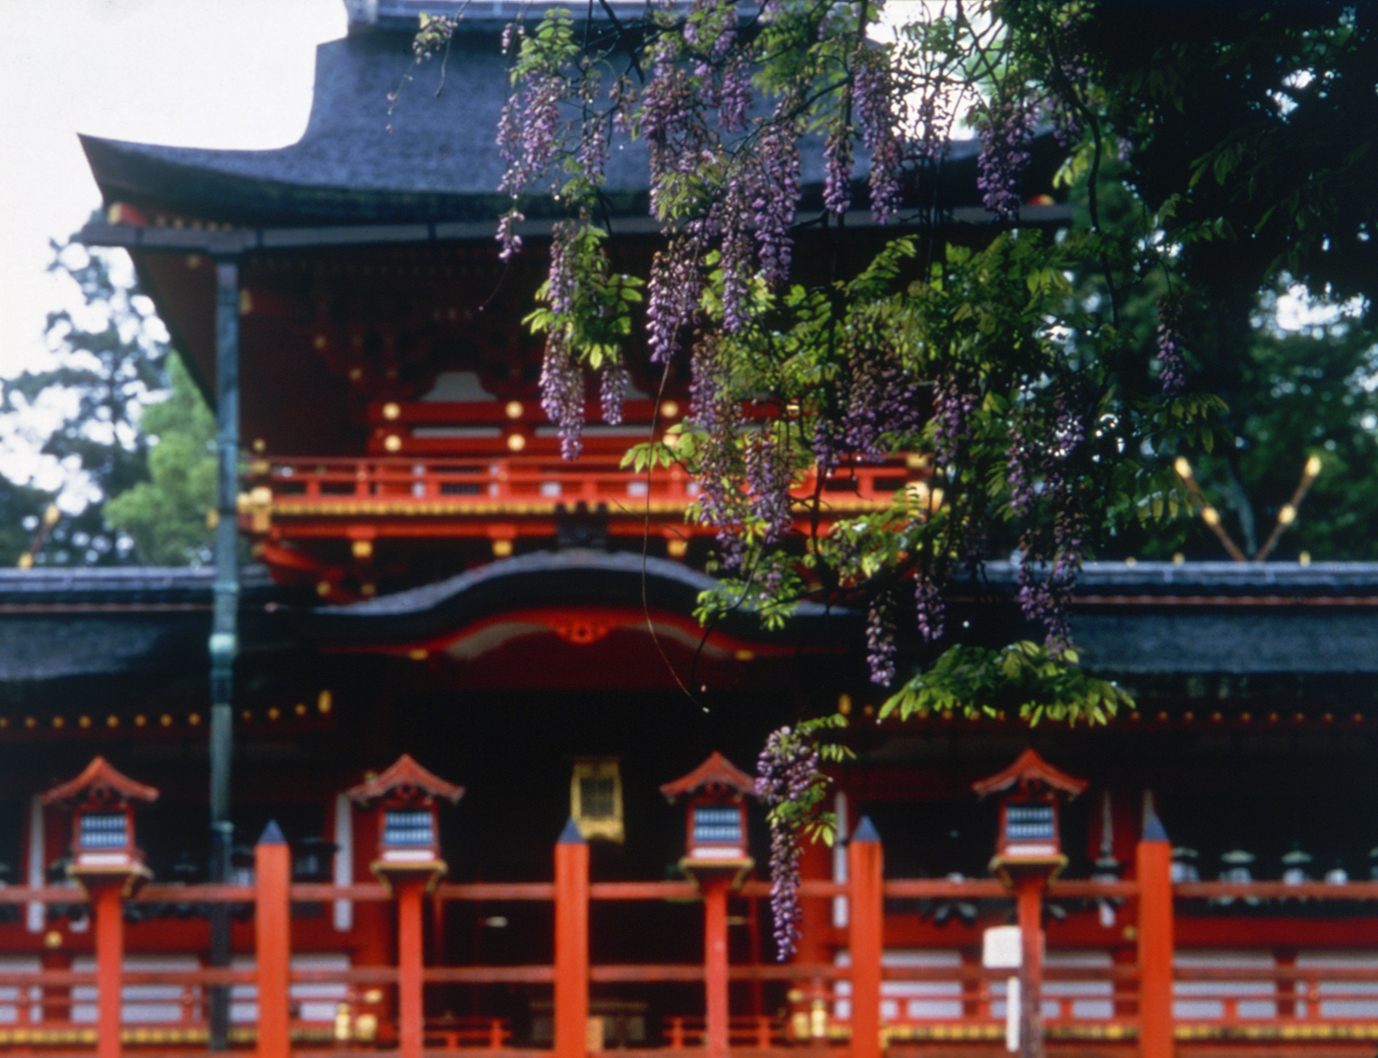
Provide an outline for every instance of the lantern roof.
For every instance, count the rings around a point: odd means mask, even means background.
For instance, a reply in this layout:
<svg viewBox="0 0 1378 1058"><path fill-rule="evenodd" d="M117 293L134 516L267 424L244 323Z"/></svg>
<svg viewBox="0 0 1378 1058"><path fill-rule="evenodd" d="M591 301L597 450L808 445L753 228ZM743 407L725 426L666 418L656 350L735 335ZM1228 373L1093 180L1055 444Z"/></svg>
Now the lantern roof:
<svg viewBox="0 0 1378 1058"><path fill-rule="evenodd" d="M681 795L690 795L705 790L716 792L732 792L743 795L755 796L755 784L751 777L733 764L718 751L714 751L701 764L685 775L660 787L660 792L671 802Z"/></svg>
<svg viewBox="0 0 1378 1058"><path fill-rule="evenodd" d="M456 803L464 794L464 788L443 780L417 762L411 755L403 753L394 763L381 773L346 791L346 796L360 805L376 801L396 789L410 788Z"/></svg>
<svg viewBox="0 0 1378 1058"><path fill-rule="evenodd" d="M1060 770L1050 764L1031 748L1026 748L1012 764L993 775L972 784L974 791L980 796L1006 791L1014 787L1026 790L1043 787L1074 797L1086 788L1087 782Z"/></svg>
<svg viewBox="0 0 1378 1058"><path fill-rule="evenodd" d="M156 788L138 782L121 773L102 756L96 756L79 775L52 788L42 796L43 805L69 805L84 800L98 798L113 798L125 801L139 801L150 803L158 798L159 792Z"/></svg>

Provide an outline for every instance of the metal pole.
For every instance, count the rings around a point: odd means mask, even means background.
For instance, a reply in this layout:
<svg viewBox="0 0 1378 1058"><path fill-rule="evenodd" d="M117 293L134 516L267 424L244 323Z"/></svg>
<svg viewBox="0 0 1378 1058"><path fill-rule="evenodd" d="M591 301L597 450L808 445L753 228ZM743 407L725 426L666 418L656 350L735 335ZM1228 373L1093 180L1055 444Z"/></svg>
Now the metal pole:
<svg viewBox="0 0 1378 1058"><path fill-rule="evenodd" d="M233 831L230 819L230 778L232 751L233 668L238 649L237 627L239 584L236 502L238 490L239 410L239 268L236 256L216 259L217 458L218 482L213 621L209 643L211 704L209 732L211 841L209 871L212 882L224 883L229 878ZM219 969L230 966L230 906L217 902L210 910L210 965ZM210 991L210 1049L226 1050L229 1042L229 987L217 984Z"/></svg>

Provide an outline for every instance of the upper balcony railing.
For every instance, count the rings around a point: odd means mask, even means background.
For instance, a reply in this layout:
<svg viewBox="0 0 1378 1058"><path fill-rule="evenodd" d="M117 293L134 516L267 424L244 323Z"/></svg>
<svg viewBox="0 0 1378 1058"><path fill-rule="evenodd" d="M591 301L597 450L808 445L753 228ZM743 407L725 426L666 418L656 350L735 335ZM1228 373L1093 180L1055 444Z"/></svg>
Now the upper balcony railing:
<svg viewBox="0 0 1378 1058"><path fill-rule="evenodd" d="M248 532L284 537L348 537L363 526L380 536L490 537L493 522L514 525L518 536L551 534L556 518L583 513L605 518L610 535L642 535L648 519L657 526L673 526L677 536L712 533L712 528L685 522L685 513L698 495L698 485L681 466L638 472L620 466L620 452L587 454L576 461L563 461L556 455L533 454L438 458L384 456L371 458L274 457L252 463L240 512ZM814 523L809 501L816 497L821 521L887 509L916 475L904 463L850 468L819 480L812 472L795 489L798 528L804 532Z"/></svg>

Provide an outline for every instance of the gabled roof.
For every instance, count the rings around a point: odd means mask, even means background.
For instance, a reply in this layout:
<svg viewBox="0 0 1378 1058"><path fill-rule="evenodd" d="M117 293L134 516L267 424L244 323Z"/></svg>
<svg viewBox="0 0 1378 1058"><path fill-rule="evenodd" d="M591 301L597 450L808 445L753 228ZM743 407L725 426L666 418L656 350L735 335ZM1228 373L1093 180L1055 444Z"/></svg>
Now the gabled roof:
<svg viewBox="0 0 1378 1058"><path fill-rule="evenodd" d="M718 751L714 751L710 756L694 769L685 775L660 787L660 792L671 801L683 795L691 795L703 790L730 792L748 796L755 796L755 784L752 778L734 765Z"/></svg>
<svg viewBox="0 0 1378 1058"><path fill-rule="evenodd" d="M972 784L974 792L983 797L993 793L1002 792L1016 786L1025 790L1043 787L1074 797L1086 788L1087 782L1062 771L1049 764L1033 748L1026 748L1011 765L989 777Z"/></svg>
<svg viewBox="0 0 1378 1058"><path fill-rule="evenodd" d="M409 754L404 753L382 773L346 791L346 796L360 805L376 801L395 789L406 787L419 790L431 796L443 798L455 804L464 794L464 789L440 778L421 765Z"/></svg>
<svg viewBox="0 0 1378 1058"><path fill-rule="evenodd" d="M89 795L100 797L114 797L124 801L139 801L150 803L158 798L159 792L156 788L136 782L116 769L102 756L96 756L78 776L49 790L42 798L43 805L69 805L85 799Z"/></svg>
<svg viewBox="0 0 1378 1058"><path fill-rule="evenodd" d="M411 69L414 17L399 17L396 4L373 5L378 27L318 46L312 106L307 127L298 143L270 150L223 150L156 145L82 135L81 142L106 203L128 203L155 217L160 213L256 228L418 224L443 226L461 222L483 222L483 233L461 237L493 241L492 225L511 202L497 191L505 167L496 134L510 85L510 61L497 42L501 20L479 17L479 4L464 4L466 19L452 41L445 64L445 88L439 92L441 63L428 63L413 71L390 114L388 99ZM653 231L647 217L647 158L644 140L619 145L607 158L604 197L611 215ZM987 223L991 217L978 207L975 139L953 142L935 178L938 187L917 189L915 201L940 201L967 222ZM1040 134L1030 148L1033 158L1025 183L1031 195L1049 187L1060 158L1051 134ZM823 143L811 135L801 150L801 182L807 202L818 205L823 181ZM541 230L537 219L565 215L565 208L547 196L533 195L521 204L533 230ZM1043 206L1030 208L1025 223L1066 221ZM868 161L858 157L854 179L865 181ZM422 227L416 241L445 234ZM869 214L862 210L849 224L867 224Z"/></svg>

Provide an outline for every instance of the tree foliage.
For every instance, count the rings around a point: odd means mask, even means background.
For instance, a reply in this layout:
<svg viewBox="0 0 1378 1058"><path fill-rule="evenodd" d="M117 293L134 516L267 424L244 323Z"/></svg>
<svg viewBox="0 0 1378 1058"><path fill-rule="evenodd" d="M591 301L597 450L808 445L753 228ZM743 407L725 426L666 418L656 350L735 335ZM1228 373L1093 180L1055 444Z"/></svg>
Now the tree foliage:
<svg viewBox="0 0 1378 1058"><path fill-rule="evenodd" d="M577 454L586 372L602 373L604 415L615 418L638 323L654 364L689 359L692 408L680 430L628 453L634 467L680 462L698 477L699 497L691 516L717 529L721 589L701 600L705 620L744 604L777 623L805 596L865 610L872 680L888 687L897 682L896 625L921 642L921 674L891 706L904 712L933 694L966 711L1052 701L1063 720L1100 719L1122 701L1073 677L1066 603L1084 557L1109 538L1155 537L1201 502L1171 470L1180 455L1248 477L1250 359L1264 371L1270 348L1257 339L1261 300L1293 283L1326 300L1361 299L1351 345L1362 347L1372 315L1374 205L1366 181L1378 137L1378 101L1372 89L1373 26L1360 5L1253 3L1135 8L1092 0L881 5L873 2L695 0L609 8L582 24L562 8L507 29L513 89L498 132L513 206L498 226L504 257L519 252L524 196L541 195L563 207L533 325L546 336L543 404ZM942 690L943 678L1004 671L1009 660L942 654L962 645L945 620L944 589L952 572L1012 543L1019 552L1021 607L1047 634L1042 656L1015 675L1044 681L1023 696ZM642 141L648 162L649 205L662 239L646 276L615 275L605 248L612 221L602 189L607 152L622 140ZM801 540L794 520L828 525L826 496L800 491L808 470L843 479L858 465L905 457L929 474L882 513L838 520ZM949 203L934 199L953 134L963 123L977 134L979 195L990 216L989 237L973 249L942 238ZM1080 221L1052 235L1020 224L1033 140L1054 135L1064 157L1057 184L1082 208ZM862 201L876 222L904 228L858 269L845 267ZM439 49L454 23L431 19L416 42L422 57ZM804 186L803 157L821 154L821 195ZM793 261L795 238L807 226L815 256L803 270Z"/></svg>
<svg viewBox="0 0 1378 1058"><path fill-rule="evenodd" d="M14 563L36 542L41 544L32 560L40 565L106 565L145 561L181 564L199 558L205 540L206 482L214 467L206 447L211 417L169 347L151 301L120 271L114 256L70 242L54 245L50 270L71 278L72 305L49 313L46 331L52 362L5 380L0 388L0 411L10 417L10 443L25 450L10 461L12 477L0 478L0 512L7 534L0 538L4 561ZM150 484L150 451L157 451ZM119 511L118 519L107 518L107 507ZM130 496L111 507L112 497ZM50 507L58 517L43 519Z"/></svg>
<svg viewBox="0 0 1378 1058"><path fill-rule="evenodd" d="M108 525L131 538L140 561L155 565L202 565L210 560L211 535L206 514L214 509L216 497L216 468L213 456L215 421L178 356L174 354L168 360L170 390L164 399L146 407L142 414L141 429L148 441L148 478L107 501L104 512Z"/></svg>

